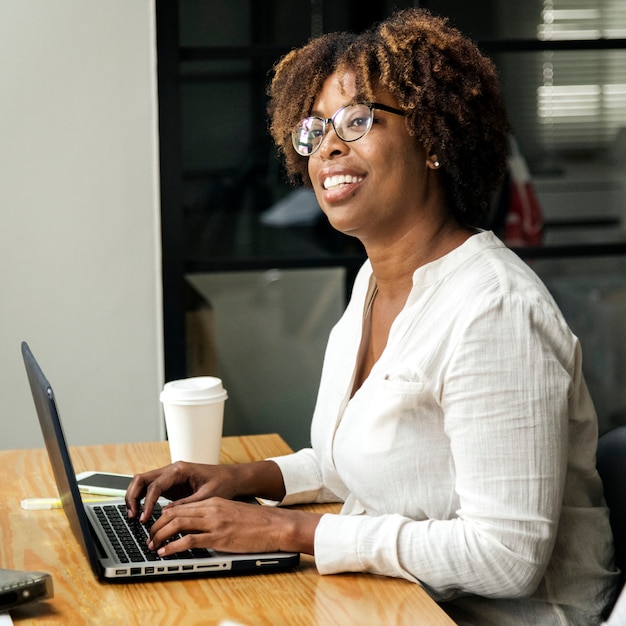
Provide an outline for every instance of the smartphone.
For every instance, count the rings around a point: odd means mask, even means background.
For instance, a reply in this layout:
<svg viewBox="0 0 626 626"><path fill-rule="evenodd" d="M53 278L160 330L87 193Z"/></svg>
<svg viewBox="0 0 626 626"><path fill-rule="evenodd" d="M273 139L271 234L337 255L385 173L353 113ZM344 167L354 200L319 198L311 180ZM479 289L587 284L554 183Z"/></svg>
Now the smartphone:
<svg viewBox="0 0 626 626"><path fill-rule="evenodd" d="M124 496L132 478L131 475L92 471L87 471L77 474L78 487L80 492L97 495L112 496Z"/></svg>

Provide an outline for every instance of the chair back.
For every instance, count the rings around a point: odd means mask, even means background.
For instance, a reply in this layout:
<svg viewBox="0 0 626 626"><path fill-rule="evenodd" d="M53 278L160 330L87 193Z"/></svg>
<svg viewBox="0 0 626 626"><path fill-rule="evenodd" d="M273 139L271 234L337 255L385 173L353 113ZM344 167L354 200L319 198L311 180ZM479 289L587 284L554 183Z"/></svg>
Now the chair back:
<svg viewBox="0 0 626 626"><path fill-rule="evenodd" d="M608 431L599 438L596 461L598 471L603 482L605 499L610 512L610 522L614 540L616 565L622 572L621 576L622 584L626 581L626 445L626 424L622 424Z"/></svg>

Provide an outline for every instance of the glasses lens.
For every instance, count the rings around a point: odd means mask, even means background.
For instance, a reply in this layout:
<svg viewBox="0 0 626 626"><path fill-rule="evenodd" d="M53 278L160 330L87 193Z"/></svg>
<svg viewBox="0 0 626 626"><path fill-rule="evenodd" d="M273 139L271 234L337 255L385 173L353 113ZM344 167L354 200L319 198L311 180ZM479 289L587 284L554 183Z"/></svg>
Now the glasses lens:
<svg viewBox="0 0 626 626"><path fill-rule="evenodd" d="M332 120L335 131L341 140L348 142L357 140L364 136L371 128L373 120L372 107L365 104L354 104L345 107L336 112ZM315 152L321 143L324 136L327 121L318 117L309 117L303 119L300 123L292 132L292 142L295 149L301 156L308 156Z"/></svg>
<svg viewBox="0 0 626 626"><path fill-rule="evenodd" d="M372 111L369 106L362 104L355 104L344 107L337 112L334 118L334 126L337 133L340 138L347 142L358 140L362 137L370 130L373 119Z"/></svg>
<svg viewBox="0 0 626 626"><path fill-rule="evenodd" d="M292 133L292 142L295 149L300 155L308 156L314 152L320 144L324 135L325 122L322 118L310 117L302 120L300 124Z"/></svg>

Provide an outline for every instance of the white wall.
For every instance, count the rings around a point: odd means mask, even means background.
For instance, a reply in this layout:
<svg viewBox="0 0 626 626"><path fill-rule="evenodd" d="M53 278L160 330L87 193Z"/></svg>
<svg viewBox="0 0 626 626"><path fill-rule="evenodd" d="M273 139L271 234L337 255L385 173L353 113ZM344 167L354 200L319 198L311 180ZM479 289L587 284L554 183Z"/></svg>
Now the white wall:
<svg viewBox="0 0 626 626"><path fill-rule="evenodd" d="M20 352L20 342L26 339L55 390L68 441L72 445L160 439L163 435L158 394L162 381L162 335L155 18L152 0L1 0L0 11L0 448L39 447L42 443Z"/></svg>

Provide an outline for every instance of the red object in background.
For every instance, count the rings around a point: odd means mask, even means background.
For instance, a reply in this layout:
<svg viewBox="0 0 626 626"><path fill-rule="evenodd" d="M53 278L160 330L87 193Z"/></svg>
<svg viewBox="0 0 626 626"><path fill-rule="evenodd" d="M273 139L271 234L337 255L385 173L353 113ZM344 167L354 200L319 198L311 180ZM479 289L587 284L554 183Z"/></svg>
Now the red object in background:
<svg viewBox="0 0 626 626"><path fill-rule="evenodd" d="M543 215L532 182L529 170L525 160L520 151L514 138L510 137L511 150L509 158L508 178L509 178L507 206L504 226L503 239L507 245L513 247L536 246L541 244L544 227Z"/></svg>

